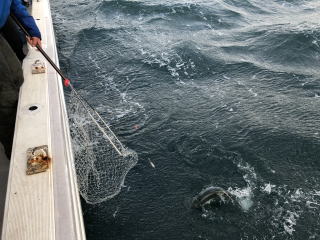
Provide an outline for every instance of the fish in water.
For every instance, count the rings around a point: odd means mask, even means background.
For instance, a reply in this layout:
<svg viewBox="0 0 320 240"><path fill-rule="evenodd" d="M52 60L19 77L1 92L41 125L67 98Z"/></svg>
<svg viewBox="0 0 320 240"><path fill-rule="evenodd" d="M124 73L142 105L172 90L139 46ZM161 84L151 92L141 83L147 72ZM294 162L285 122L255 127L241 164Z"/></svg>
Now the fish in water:
<svg viewBox="0 0 320 240"><path fill-rule="evenodd" d="M217 202L218 201L220 202L218 203L225 202L223 203L231 202L233 203L234 201L231 196L229 192L220 187L210 186L201 191L198 195L193 198L192 203L192 208L196 208L199 209L203 207L203 206L212 202L213 201Z"/></svg>

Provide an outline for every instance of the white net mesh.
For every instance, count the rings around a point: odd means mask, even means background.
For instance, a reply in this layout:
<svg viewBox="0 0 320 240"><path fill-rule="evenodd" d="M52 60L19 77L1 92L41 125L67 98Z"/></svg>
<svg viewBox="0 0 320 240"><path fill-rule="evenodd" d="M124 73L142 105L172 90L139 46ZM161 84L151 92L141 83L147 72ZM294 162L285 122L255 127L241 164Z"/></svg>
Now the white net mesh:
<svg viewBox="0 0 320 240"><path fill-rule="evenodd" d="M137 154L123 145L96 111L88 105L88 103L71 87L72 89L68 106L68 111L70 123L70 128L75 159L75 164L79 189L80 193L87 203L94 204L110 199L119 193L124 182L126 176L130 169L135 166L138 160Z"/></svg>

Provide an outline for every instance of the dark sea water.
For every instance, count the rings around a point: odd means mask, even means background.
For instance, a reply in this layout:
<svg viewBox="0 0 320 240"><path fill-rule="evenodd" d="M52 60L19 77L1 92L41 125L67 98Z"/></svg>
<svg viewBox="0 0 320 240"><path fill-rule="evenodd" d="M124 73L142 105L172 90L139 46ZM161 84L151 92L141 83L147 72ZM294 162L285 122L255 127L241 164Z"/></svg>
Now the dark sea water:
<svg viewBox="0 0 320 240"><path fill-rule="evenodd" d="M129 172L120 194L111 200L93 206L82 201L87 236L88 240L117 239L233 239L320 239L320 16L320 0L264 0L144 0L139 1L65 0L54 0L51 4L61 67L73 81L74 85L109 122L113 130L126 145L138 153L140 162ZM225 205L204 211L189 208L192 197L208 185L223 187L235 195L241 207Z"/></svg>

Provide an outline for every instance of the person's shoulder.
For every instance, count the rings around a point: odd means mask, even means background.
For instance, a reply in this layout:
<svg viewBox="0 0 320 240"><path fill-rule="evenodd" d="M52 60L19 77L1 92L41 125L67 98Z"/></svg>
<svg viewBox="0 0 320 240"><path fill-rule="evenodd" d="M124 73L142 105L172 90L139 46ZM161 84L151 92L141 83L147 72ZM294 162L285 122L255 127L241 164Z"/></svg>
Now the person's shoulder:
<svg viewBox="0 0 320 240"><path fill-rule="evenodd" d="M11 8L16 8L26 10L25 6L23 5L21 0L12 0L11 3ZM4 0L7 1L11 1L9 0Z"/></svg>
<svg viewBox="0 0 320 240"><path fill-rule="evenodd" d="M21 16L28 16L30 15L27 10L27 9L23 4L21 0L12 0L11 5L11 12L12 10L14 14Z"/></svg>

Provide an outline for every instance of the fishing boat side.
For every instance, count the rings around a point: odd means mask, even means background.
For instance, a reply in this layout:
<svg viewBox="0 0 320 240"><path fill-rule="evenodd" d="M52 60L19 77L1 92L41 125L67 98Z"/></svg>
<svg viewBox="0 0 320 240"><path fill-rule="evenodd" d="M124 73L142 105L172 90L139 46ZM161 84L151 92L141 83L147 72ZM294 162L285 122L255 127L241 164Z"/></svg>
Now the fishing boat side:
<svg viewBox="0 0 320 240"><path fill-rule="evenodd" d="M23 63L24 83L21 88L20 93L16 120L15 133L10 164L2 232L2 239L79 239L85 239L85 234L81 207L76 179L68 121L62 83L59 76L36 49L30 48L28 54ZM42 34L42 47L53 60L58 64L58 59L50 9L49 0L39 0L33 2L32 13ZM42 172L30 175L32 171L27 172L27 166L33 166L36 160L27 160L27 151L43 146L47 146L48 152L48 158L46 158L48 169ZM45 69L40 69L43 63ZM33 74L37 71L41 73Z"/></svg>

